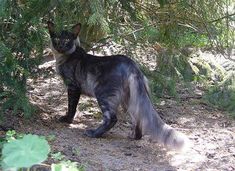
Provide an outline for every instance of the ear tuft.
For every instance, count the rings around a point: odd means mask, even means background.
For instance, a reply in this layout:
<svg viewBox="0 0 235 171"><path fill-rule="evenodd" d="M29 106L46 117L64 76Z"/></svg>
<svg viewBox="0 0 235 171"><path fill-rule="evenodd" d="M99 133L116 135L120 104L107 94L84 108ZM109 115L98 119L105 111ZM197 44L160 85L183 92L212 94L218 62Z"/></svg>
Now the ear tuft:
<svg viewBox="0 0 235 171"><path fill-rule="evenodd" d="M49 21L47 21L47 23L48 29L50 34L53 34L55 30L54 27L55 26L53 22Z"/></svg>
<svg viewBox="0 0 235 171"><path fill-rule="evenodd" d="M72 31L75 37L77 37L80 32L81 28L81 23L79 23L77 24L72 27Z"/></svg>

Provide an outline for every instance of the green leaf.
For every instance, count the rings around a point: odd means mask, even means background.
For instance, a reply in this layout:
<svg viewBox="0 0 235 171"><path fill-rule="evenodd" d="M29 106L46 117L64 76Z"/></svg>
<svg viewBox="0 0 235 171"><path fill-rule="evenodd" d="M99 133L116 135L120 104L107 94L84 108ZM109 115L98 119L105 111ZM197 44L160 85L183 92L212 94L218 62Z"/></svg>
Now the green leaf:
<svg viewBox="0 0 235 171"><path fill-rule="evenodd" d="M3 166L5 169L12 168L21 168L25 167L28 168L35 164L38 164L42 162L47 159L48 153L50 152L50 148L47 141L44 139L39 137L39 136L30 134L28 135L24 135L22 139L15 140L5 144L4 145L2 150Z"/></svg>
<svg viewBox="0 0 235 171"><path fill-rule="evenodd" d="M167 4L167 0L158 0L159 3L161 8L164 7L165 4Z"/></svg>
<svg viewBox="0 0 235 171"><path fill-rule="evenodd" d="M84 167L82 166L81 165L78 169L77 164L76 162L66 161L64 162L63 162L56 164L52 164L51 166L51 170L54 171L84 171Z"/></svg>
<svg viewBox="0 0 235 171"><path fill-rule="evenodd" d="M52 153L51 156L54 160L60 160L64 159L65 156L60 152L56 152L58 153Z"/></svg>

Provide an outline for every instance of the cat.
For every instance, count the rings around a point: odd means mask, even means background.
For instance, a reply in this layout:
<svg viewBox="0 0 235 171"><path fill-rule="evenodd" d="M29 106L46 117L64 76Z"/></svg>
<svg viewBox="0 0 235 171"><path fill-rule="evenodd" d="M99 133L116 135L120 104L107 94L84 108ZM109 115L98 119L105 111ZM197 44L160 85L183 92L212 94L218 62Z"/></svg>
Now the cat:
<svg viewBox="0 0 235 171"><path fill-rule="evenodd" d="M147 79L133 60L126 56L122 55L116 55L99 57L86 53L84 49L80 46L78 39L78 35L81 29L81 24L79 23L73 26L71 30L64 30L60 32L55 32L55 26L53 22L48 21L47 25L51 39L52 49L54 53L56 61L56 69L58 73L63 79L67 86L68 100L68 112L63 116L58 119L62 122L72 123L74 117L76 112L76 108L81 94L96 98L99 106L103 114L103 121L97 129L88 129L83 133L89 137L98 138L111 129L117 122L117 111L119 106L123 106L121 107L130 114L132 123L132 131L131 138L136 139L140 139L146 135L151 139L149 140L160 143L171 149L180 149L184 146L186 138L184 135L178 132L163 121L155 109L150 99L150 92Z"/></svg>

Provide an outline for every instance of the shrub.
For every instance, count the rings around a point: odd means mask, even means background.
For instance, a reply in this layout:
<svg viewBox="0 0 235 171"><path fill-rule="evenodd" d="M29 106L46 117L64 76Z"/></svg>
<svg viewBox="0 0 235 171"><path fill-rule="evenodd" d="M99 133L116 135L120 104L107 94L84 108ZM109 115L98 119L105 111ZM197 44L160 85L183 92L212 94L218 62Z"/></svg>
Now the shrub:
<svg viewBox="0 0 235 171"><path fill-rule="evenodd" d="M216 106L221 109L230 112L230 113L234 118L235 116L235 77L235 73L231 73L226 77L225 77L223 81L211 87L207 92L204 98L209 104Z"/></svg>

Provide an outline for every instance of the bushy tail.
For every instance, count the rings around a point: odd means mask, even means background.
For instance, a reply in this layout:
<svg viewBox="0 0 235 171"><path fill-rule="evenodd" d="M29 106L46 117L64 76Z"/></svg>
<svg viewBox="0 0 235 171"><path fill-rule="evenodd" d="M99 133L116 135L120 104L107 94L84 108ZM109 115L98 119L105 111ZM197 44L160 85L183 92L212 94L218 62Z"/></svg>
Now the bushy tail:
<svg viewBox="0 0 235 171"><path fill-rule="evenodd" d="M163 144L167 147L171 149L174 149L179 150L183 148L185 144L187 138L182 134L178 132L171 127L165 123L163 121L158 114L153 105L150 99L149 94L149 90L147 82L147 79L141 74L131 74L128 79L129 83L130 96L129 99L128 107L128 111L130 114L135 128L134 131L138 130L141 132L139 133L133 133L136 134L141 134L142 136L147 135L151 136L150 137L151 141L157 142Z"/></svg>

